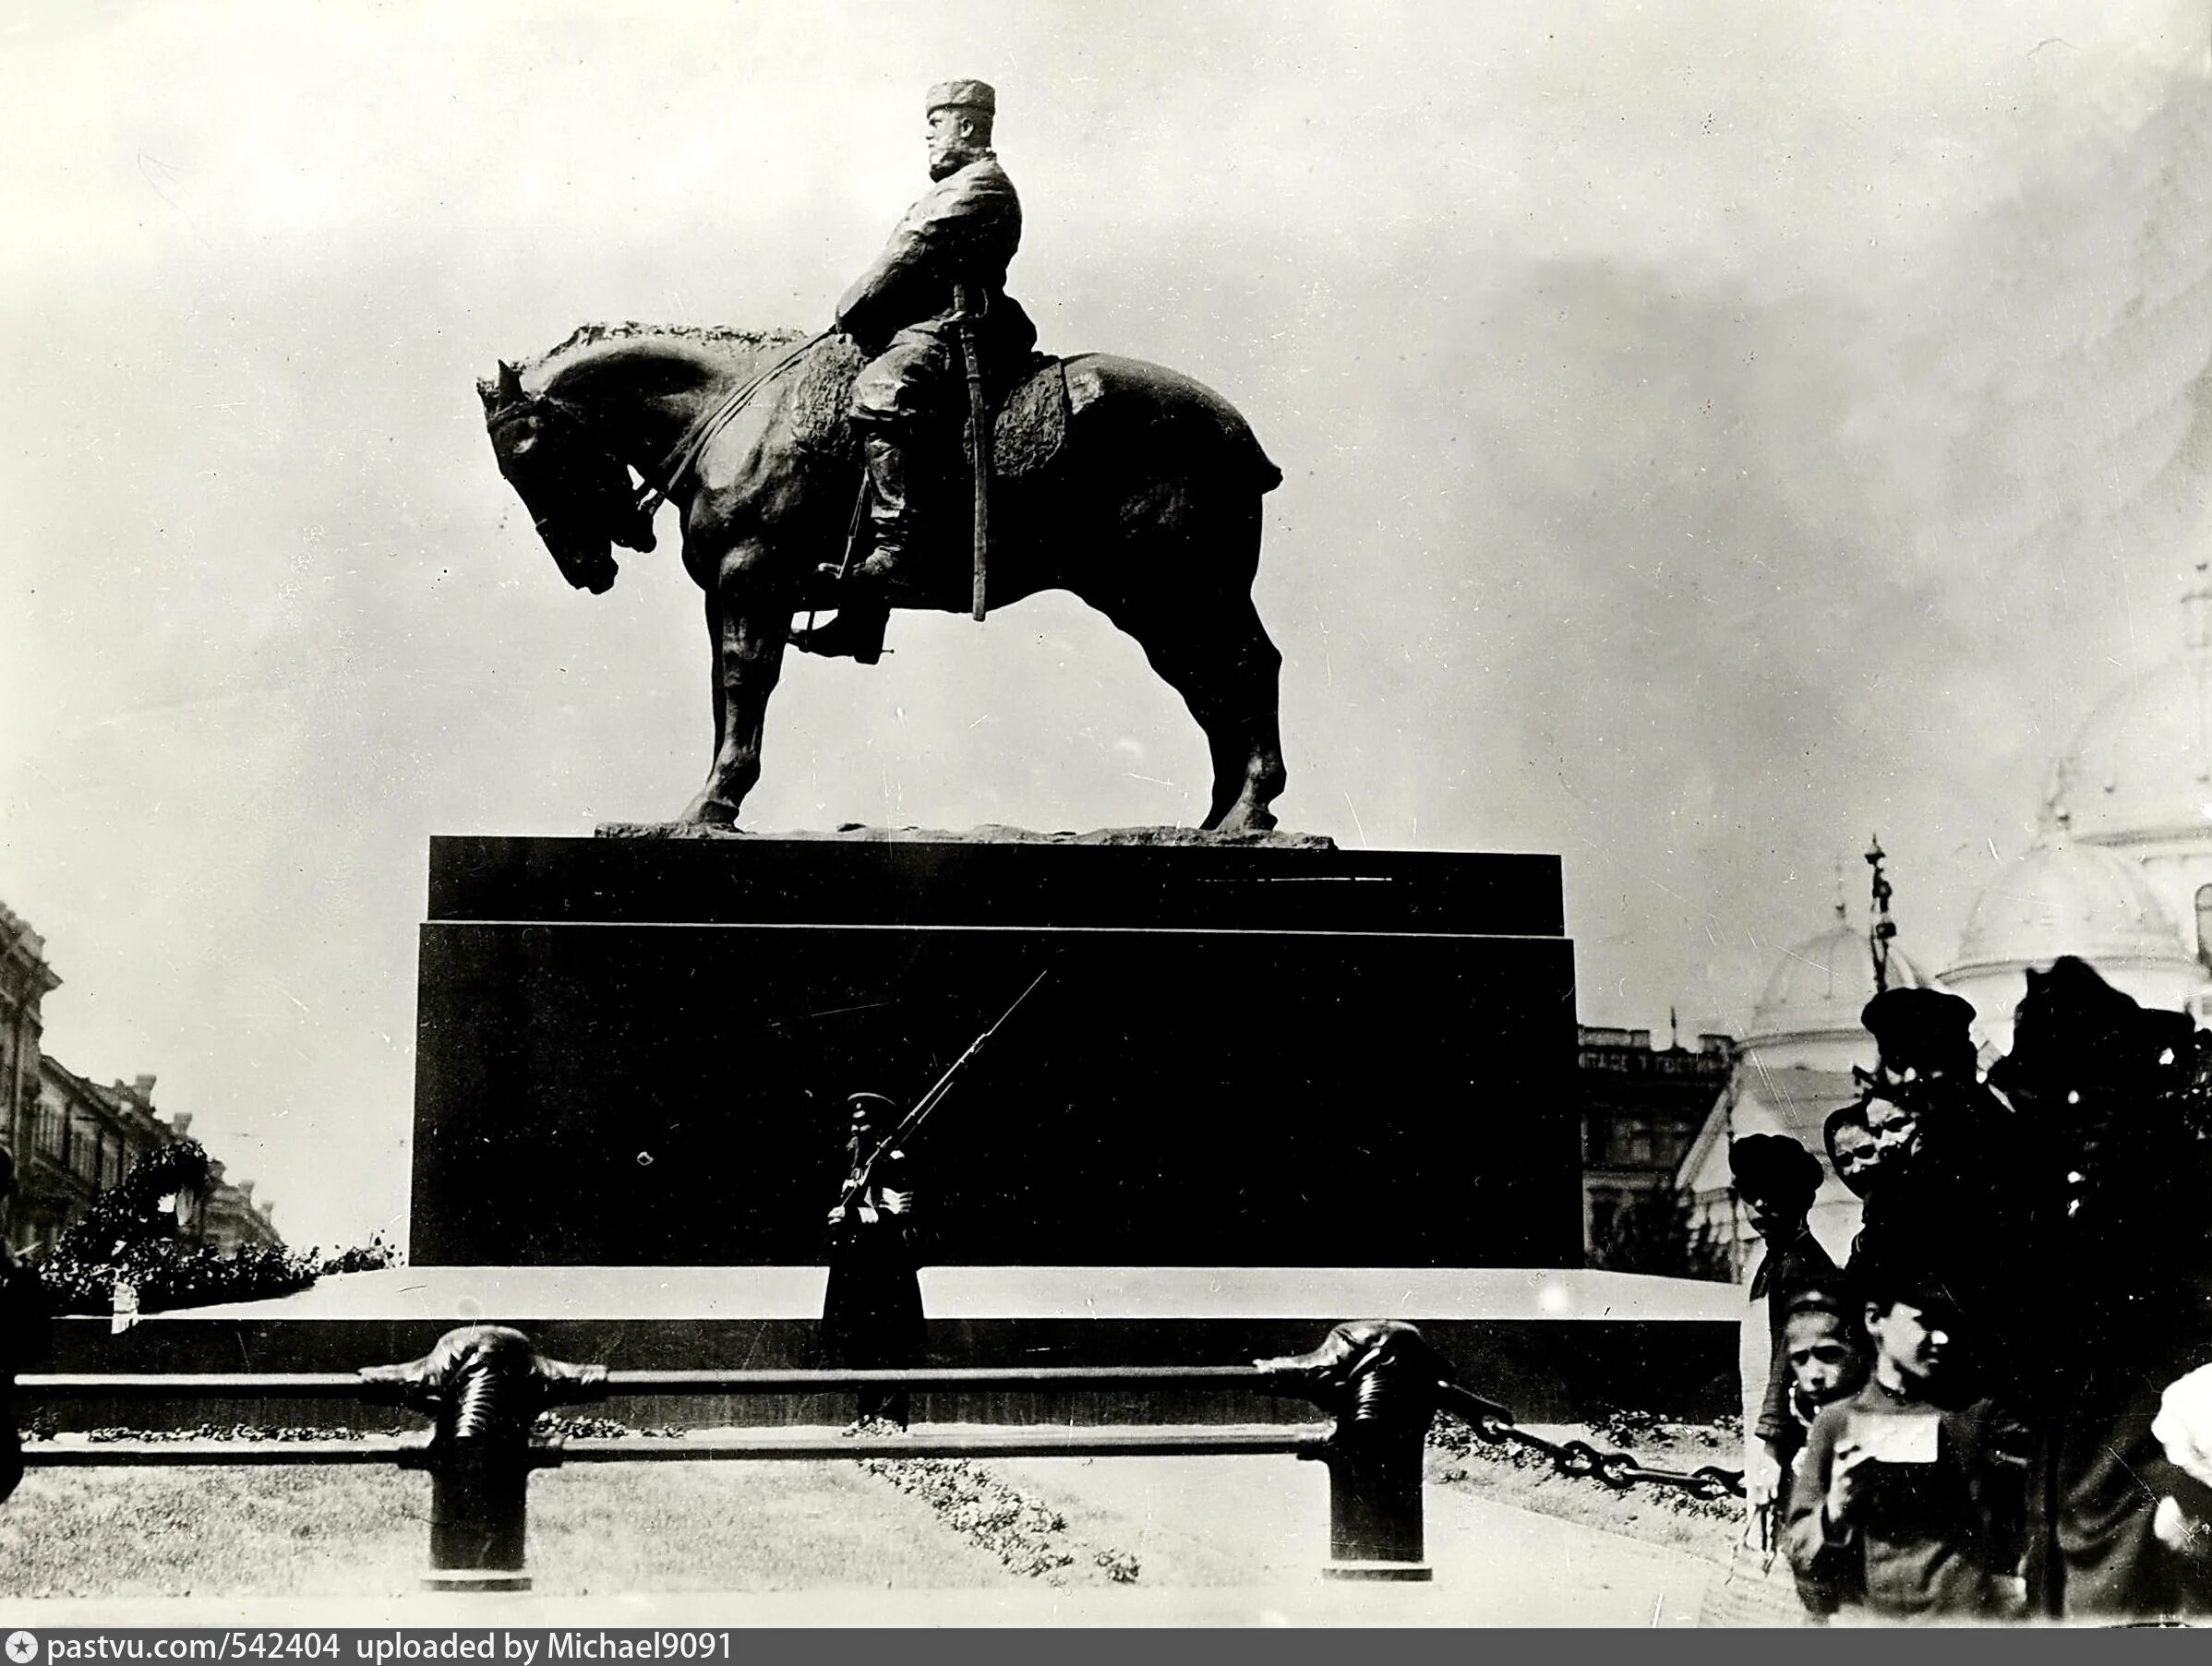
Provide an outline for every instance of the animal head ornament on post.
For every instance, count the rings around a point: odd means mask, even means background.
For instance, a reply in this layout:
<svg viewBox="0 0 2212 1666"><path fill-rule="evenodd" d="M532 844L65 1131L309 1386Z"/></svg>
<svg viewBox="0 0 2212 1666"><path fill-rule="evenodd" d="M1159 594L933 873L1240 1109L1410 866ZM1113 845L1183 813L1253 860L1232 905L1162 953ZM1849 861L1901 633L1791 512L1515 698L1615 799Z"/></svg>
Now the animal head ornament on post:
<svg viewBox="0 0 2212 1666"><path fill-rule="evenodd" d="M537 1414L555 1406L597 1400L606 1395L607 1367L565 1363L543 1358L526 1334L503 1325L472 1325L447 1332L426 1356L413 1361L360 1370L365 1396L403 1404L434 1418L436 1444L494 1443L514 1445L526 1443Z"/></svg>
<svg viewBox="0 0 2212 1666"><path fill-rule="evenodd" d="M650 516L643 511L627 466L598 443L586 420L571 407L525 390L517 367L501 360L496 378L477 382L498 467L523 502L543 542L570 584L599 595L612 587L619 571L611 545L649 552L656 543Z"/></svg>
<svg viewBox="0 0 2212 1666"><path fill-rule="evenodd" d="M1413 1424L1425 1432L1435 1410L1446 1406L1469 1420L1510 1419L1507 1408L1455 1384L1453 1369L1414 1325L1395 1319L1347 1322L1333 1327L1317 1348L1305 1355L1255 1360L1255 1366L1285 1390L1307 1397L1338 1420L1334 1438L1340 1442L1374 1431Z"/></svg>
<svg viewBox="0 0 2212 1666"><path fill-rule="evenodd" d="M507 1326L473 1325L448 1332L421 1360L359 1371L364 1397L404 1404L435 1419L431 1443L402 1459L403 1467L427 1469L432 1480L429 1563L423 1583L433 1589L526 1590L527 1482L534 1468L559 1465L559 1444L533 1442L533 1425L539 1413L554 1406L603 1398L607 1385L606 1366L567 1364L541 1358L528 1336Z"/></svg>
<svg viewBox="0 0 2212 1666"><path fill-rule="evenodd" d="M1426 1579L1423 1504L1423 1451L1434 1413L1443 1405L1480 1426L1510 1419L1507 1409L1455 1384L1449 1365L1412 1324L1389 1319L1340 1324L1308 1355L1255 1360L1272 1391L1308 1397L1336 1419L1328 1439L1316 1453L1330 1470L1332 1560L1323 1572L1330 1578Z"/></svg>

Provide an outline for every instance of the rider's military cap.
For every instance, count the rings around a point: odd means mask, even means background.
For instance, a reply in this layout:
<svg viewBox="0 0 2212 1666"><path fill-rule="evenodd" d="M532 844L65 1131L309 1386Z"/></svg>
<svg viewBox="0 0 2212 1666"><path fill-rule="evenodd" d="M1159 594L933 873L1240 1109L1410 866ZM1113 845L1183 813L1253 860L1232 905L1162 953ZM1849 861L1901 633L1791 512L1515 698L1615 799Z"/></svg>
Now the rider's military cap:
<svg viewBox="0 0 2212 1666"><path fill-rule="evenodd" d="M989 115L995 114L995 90L989 84L974 79L954 79L932 86L928 93L924 114L932 113L941 108L961 108L976 110Z"/></svg>
<svg viewBox="0 0 2212 1666"><path fill-rule="evenodd" d="M872 1109L878 1108L896 1112L899 1108L894 1101L883 1095L868 1092L859 1092L848 1095L847 1103L856 1109L866 1108Z"/></svg>

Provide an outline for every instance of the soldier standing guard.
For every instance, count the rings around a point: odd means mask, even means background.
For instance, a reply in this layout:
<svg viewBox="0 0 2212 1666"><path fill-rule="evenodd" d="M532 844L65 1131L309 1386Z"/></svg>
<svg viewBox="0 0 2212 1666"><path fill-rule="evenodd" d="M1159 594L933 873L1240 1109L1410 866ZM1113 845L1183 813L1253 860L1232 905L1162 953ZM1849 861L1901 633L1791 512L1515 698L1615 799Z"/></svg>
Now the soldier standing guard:
<svg viewBox="0 0 2212 1666"><path fill-rule="evenodd" d="M875 663L882 652L890 585L912 581L902 570L918 544L914 486L944 471L933 465L951 453L963 370L959 332L965 323L980 358L980 372L995 394L1034 348L1036 330L1020 305L1005 294L1006 270L1020 240L1021 210L1013 186L992 148L996 92L980 80L957 79L931 88L927 100L930 189L906 211L879 258L839 300L836 324L871 355L853 385L849 415L861 437L869 475L871 548L848 574L836 618L820 629L793 633L793 643L808 652Z"/></svg>
<svg viewBox="0 0 2212 1666"><path fill-rule="evenodd" d="M916 1197L909 1157L896 1147L878 1154L898 1109L880 1094L858 1093L849 1097L851 1121L847 1187L853 1194L828 1213L828 1267L821 1341L831 1362L848 1370L905 1369L919 1363L927 1337L918 1275L920 1243L913 1226ZM863 1392L859 1402L859 1422L882 1418L907 1428L909 1396L899 1390Z"/></svg>

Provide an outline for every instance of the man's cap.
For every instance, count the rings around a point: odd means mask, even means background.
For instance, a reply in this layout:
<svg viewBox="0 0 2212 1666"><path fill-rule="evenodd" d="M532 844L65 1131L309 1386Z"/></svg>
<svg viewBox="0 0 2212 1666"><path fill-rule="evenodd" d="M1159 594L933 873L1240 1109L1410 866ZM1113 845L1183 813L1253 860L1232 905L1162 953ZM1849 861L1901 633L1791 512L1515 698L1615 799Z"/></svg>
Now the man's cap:
<svg viewBox="0 0 2212 1666"><path fill-rule="evenodd" d="M847 1104L856 1109L863 1108L873 1109L879 1108L896 1112L898 1109L896 1103L884 1096L870 1092L857 1092L848 1096Z"/></svg>
<svg viewBox="0 0 2212 1666"><path fill-rule="evenodd" d="M995 90L991 85L976 79L954 79L933 85L928 91L925 114L943 108L958 108L977 111L988 116L995 114Z"/></svg>
<svg viewBox="0 0 2212 1666"><path fill-rule="evenodd" d="M1780 1199L1798 1194L1809 1198L1819 1190L1824 1177L1821 1163L1795 1140L1782 1134L1760 1133L1737 1138L1728 1148L1731 1172L1739 1192L1753 1196Z"/></svg>
<svg viewBox="0 0 2212 1666"><path fill-rule="evenodd" d="M1975 1050L1969 1029L1977 1014L1973 1004L1958 995L1932 989L1909 987L1886 989L1875 995L1862 1010L1861 1024L1875 1037L1884 1062L1899 1068Z"/></svg>
<svg viewBox="0 0 2212 1666"><path fill-rule="evenodd" d="M1849 1301L1842 1289L1815 1287L1801 1288L1789 1297L1785 1318L1794 1318L1803 1315L1821 1315L1848 1325L1853 1316Z"/></svg>

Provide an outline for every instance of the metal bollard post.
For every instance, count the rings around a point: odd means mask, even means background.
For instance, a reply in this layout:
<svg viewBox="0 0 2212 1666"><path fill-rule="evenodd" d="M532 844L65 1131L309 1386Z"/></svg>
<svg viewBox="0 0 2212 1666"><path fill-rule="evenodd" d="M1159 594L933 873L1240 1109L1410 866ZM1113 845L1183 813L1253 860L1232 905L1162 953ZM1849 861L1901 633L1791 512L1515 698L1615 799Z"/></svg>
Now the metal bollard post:
<svg viewBox="0 0 2212 1666"><path fill-rule="evenodd" d="M434 1417L432 1440L409 1464L429 1471L432 1484L429 1567L422 1582L434 1590L527 1590L531 1583L525 1565L528 1477L534 1468L559 1465L559 1448L533 1443L531 1429L538 1413L551 1406L603 1398L607 1372L603 1365L576 1366L543 1359L526 1335L508 1327L478 1324L449 1332L419 1360L360 1371L366 1396L400 1402Z"/></svg>
<svg viewBox="0 0 2212 1666"><path fill-rule="evenodd" d="M1313 1354L1256 1362L1258 1369L1277 1376L1288 1390L1304 1395L1336 1418L1336 1425L1320 1456L1330 1475L1330 1560L1322 1569L1324 1578L1346 1580L1427 1581L1434 1576L1425 1557L1423 1488L1424 1446L1441 1384L1449 1379L1449 1368L1413 1326L1398 1321L1364 1321L1337 1325Z"/></svg>

